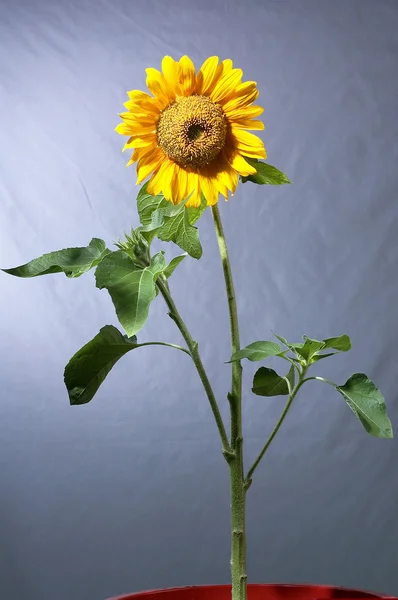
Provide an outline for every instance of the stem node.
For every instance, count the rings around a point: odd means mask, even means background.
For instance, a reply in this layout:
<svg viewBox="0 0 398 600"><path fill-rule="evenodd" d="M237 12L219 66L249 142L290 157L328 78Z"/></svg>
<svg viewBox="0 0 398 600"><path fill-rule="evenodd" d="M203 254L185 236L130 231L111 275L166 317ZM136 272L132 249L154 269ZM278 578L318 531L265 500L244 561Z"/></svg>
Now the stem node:
<svg viewBox="0 0 398 600"><path fill-rule="evenodd" d="M244 534L243 530L234 529L233 531L233 535L238 538L244 537L243 536Z"/></svg>
<svg viewBox="0 0 398 600"><path fill-rule="evenodd" d="M230 404L234 404L236 401L236 397L233 393L229 392L228 391L227 398Z"/></svg>
<svg viewBox="0 0 398 600"><path fill-rule="evenodd" d="M244 483L244 488L245 492L251 487L252 483L252 479L246 479Z"/></svg>
<svg viewBox="0 0 398 600"><path fill-rule="evenodd" d="M222 453L228 464L229 464L235 459L236 455L234 452L224 449Z"/></svg>

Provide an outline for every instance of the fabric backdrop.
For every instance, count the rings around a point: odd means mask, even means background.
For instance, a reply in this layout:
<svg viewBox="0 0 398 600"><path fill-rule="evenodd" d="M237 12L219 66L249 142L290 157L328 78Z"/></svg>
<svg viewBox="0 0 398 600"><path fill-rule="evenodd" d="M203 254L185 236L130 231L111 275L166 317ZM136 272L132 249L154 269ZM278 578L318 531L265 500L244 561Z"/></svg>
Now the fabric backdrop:
<svg viewBox="0 0 398 600"><path fill-rule="evenodd" d="M163 55L190 55L198 67L207 56L231 57L247 79L258 81L266 128L262 133L271 163L287 173L294 185L278 187L243 185L229 202L219 201L235 276L243 344L271 337L271 330L298 342L303 334L318 338L348 333L354 350L319 364L316 372L341 384L354 372L363 371L376 381L385 396L393 424L398 431L397 359L398 165L398 2L394 0L113 0L0 0L0 91L1 123L0 168L0 267L16 266L48 251L87 244L93 236L110 244L137 223L135 169L125 169L124 140L114 132L128 89L145 89L145 67L159 68ZM7 600L102 600L114 594L143 589L229 581L229 479L211 412L190 358L169 348L144 348L120 360L90 405L70 408L63 382L63 369L69 358L105 324L118 324L107 292L95 290L92 272L73 281L60 274L25 281L0 273L0 485L0 589ZM248 493L248 573L250 582L312 582L361 587L398 595L397 442L369 437L340 396L318 382L303 388ZM225 291L210 211L198 222L204 253L200 262L187 258L172 277L172 292L201 350L206 367L227 419L229 338ZM264 399L251 395L251 379L259 364L245 363L244 426L247 463L252 462L280 414L283 398ZM156 298L139 340L181 341L160 298ZM168 258L179 249L166 246Z"/></svg>

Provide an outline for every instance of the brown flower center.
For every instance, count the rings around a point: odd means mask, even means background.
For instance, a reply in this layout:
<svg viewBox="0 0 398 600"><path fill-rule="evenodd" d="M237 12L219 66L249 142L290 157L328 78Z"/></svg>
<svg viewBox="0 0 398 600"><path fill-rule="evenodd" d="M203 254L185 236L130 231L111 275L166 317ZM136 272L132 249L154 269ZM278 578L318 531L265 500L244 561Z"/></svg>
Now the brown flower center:
<svg viewBox="0 0 398 600"><path fill-rule="evenodd" d="M214 103L206 96L195 95L187 97L180 98L162 111L157 127L157 134L158 144L169 158L183 167L199 167L210 163L216 158L225 145L227 130L227 120L220 106Z"/></svg>

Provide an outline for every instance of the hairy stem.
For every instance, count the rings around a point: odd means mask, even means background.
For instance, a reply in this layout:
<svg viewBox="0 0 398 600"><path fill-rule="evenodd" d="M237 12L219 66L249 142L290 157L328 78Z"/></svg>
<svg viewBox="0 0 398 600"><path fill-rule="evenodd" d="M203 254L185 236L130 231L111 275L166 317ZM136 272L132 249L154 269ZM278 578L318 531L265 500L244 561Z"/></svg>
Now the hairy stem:
<svg viewBox="0 0 398 600"><path fill-rule="evenodd" d="M156 284L164 299L169 309L169 315L174 320L184 339L188 347L189 353L197 370L210 404L220 436L223 454L228 463L232 455L232 451L216 399L199 354L198 347L198 343L194 341L187 328L171 296L168 285L164 282L162 278L158 277Z"/></svg>
<svg viewBox="0 0 398 600"><path fill-rule="evenodd" d="M234 457L229 461L230 475L231 503L231 526L232 530L231 551L232 600L246 600L247 596L246 551L245 504L246 495L244 479L242 419L242 367L240 361L233 361L232 366L232 376L231 391L228 395L230 407L231 429L231 447ZM212 212L222 265L228 301L232 354L240 350L239 327L236 300L231 269L227 247L218 206L212 206Z"/></svg>
<svg viewBox="0 0 398 600"><path fill-rule="evenodd" d="M249 488L252 482L252 477L254 472L258 466L273 440L280 428L291 406L293 401L299 390L305 381L309 381L305 377L307 369L304 367L300 374L299 379L297 384L291 392L281 415L264 446L255 461L253 465L249 470L245 482L245 486L246 490Z"/></svg>

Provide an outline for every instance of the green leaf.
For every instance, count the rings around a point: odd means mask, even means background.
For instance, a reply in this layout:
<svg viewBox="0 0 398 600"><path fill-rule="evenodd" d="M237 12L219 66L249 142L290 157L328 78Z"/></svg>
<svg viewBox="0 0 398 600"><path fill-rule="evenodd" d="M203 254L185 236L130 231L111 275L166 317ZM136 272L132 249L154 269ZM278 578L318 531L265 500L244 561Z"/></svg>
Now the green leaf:
<svg viewBox="0 0 398 600"><path fill-rule="evenodd" d="M280 345L274 342L268 341L259 341L253 343L242 349L234 353L231 358L229 362L231 362L245 358L251 361L259 361L269 357L278 355L281 351Z"/></svg>
<svg viewBox="0 0 398 600"><path fill-rule="evenodd" d="M160 251L155 255L151 258L151 264L147 268L150 273L152 273L153 278L155 283L157 278L163 271L166 267L166 262L164 256L164 251Z"/></svg>
<svg viewBox="0 0 398 600"><path fill-rule="evenodd" d="M192 257L197 259L201 257L202 253L202 248L199 240L198 231L193 225L200 217L206 208L206 203L202 194L201 207L196 208L184 206L187 200L175 206L166 200L162 195L156 196L151 196L147 191L147 183L141 189L137 197L137 206L142 226L141 231L150 242L155 235L162 241L171 241L175 243L184 250Z"/></svg>
<svg viewBox="0 0 398 600"><path fill-rule="evenodd" d="M297 353L310 362L313 363L325 358L332 356L340 352L348 352L351 348L351 343L350 339L348 335L343 335L338 337L328 338L322 341L312 340L309 341L308 347L310 350L315 349L317 350L313 354L311 350L308 356L303 356L303 349L306 353L306 344L301 350L297 350ZM334 349L338 351L324 354L318 354L318 352L328 349ZM316 349L316 345L322 345L322 348ZM306 338L306 343L308 339L310 338Z"/></svg>
<svg viewBox="0 0 398 600"><path fill-rule="evenodd" d="M142 186L137 196L137 209L142 227L138 228L141 233L147 240L150 245L156 235L158 230L164 222L164 213L168 210L170 203L165 199L163 195L154 196L150 195L147 191L148 182Z"/></svg>
<svg viewBox="0 0 398 600"><path fill-rule="evenodd" d="M183 206L177 214L172 217L165 218L165 222L157 231L157 237L163 241L172 241L189 254L192 258L199 259L202 255L202 247L199 238L198 229L192 225L192 219L196 219L196 213L190 213L191 209Z"/></svg>
<svg viewBox="0 0 398 600"><path fill-rule="evenodd" d="M289 395L289 390L288 385L285 379L281 377L272 369L264 367L260 367L254 376L252 390L254 394L261 396L266 396Z"/></svg>
<svg viewBox="0 0 398 600"><path fill-rule="evenodd" d="M284 358L288 352L288 350L282 350L275 355L275 356Z"/></svg>
<svg viewBox="0 0 398 600"><path fill-rule="evenodd" d="M351 342L348 335L344 335L326 339L321 341L308 338L307 336L303 336L305 343L290 343L285 338L274 333L275 337L285 346L299 357L310 363L313 363L338 353L339 352L345 352L351 349ZM334 349L338 351L325 354L320 354L318 353L327 349Z"/></svg>
<svg viewBox="0 0 398 600"><path fill-rule="evenodd" d="M100 386L117 361L129 351L138 347L135 336L131 338L124 336L115 327L108 325L100 329L102 330L89 342L82 347L70 360L65 368L64 375L64 379L68 392L70 403L72 405L79 405L87 403L92 399Z"/></svg>
<svg viewBox="0 0 398 600"><path fill-rule="evenodd" d="M320 354L316 355L312 357L311 362L313 363L325 358L338 354L338 352L332 352L334 353Z"/></svg>
<svg viewBox="0 0 398 600"><path fill-rule="evenodd" d="M304 336L305 341L303 345L299 347L296 343L294 346L295 353L306 360L306 361L310 361L314 355L315 355L321 350L325 347L325 342L312 339Z"/></svg>
<svg viewBox="0 0 398 600"><path fill-rule="evenodd" d="M207 202L202 192L201 197L201 205L198 207L187 207L186 209L188 218L188 222L192 225L199 219L206 209L207 207Z"/></svg>
<svg viewBox="0 0 398 600"><path fill-rule="evenodd" d="M291 343L287 341L287 339L274 333L272 334L284 345L290 350L294 352L295 352L295 349L300 348L302 348L304 344L302 343ZM291 359L294 360L296 359Z"/></svg>
<svg viewBox="0 0 398 600"><path fill-rule="evenodd" d="M368 433L376 437L385 438L393 438L392 426L386 411L386 407L384 398L373 382L364 373L356 373L349 378L346 383L342 386L335 385L336 389L343 395L348 405L361 422Z"/></svg>
<svg viewBox="0 0 398 600"><path fill-rule="evenodd" d="M45 254L21 266L9 269L2 269L7 273L19 277L27 278L56 273L63 272L67 277L72 278L78 277L99 264L111 251L106 248L105 242L101 239L93 238L88 247L81 247L69 248Z"/></svg>
<svg viewBox="0 0 398 600"><path fill-rule="evenodd" d="M253 167L257 169L257 173L246 177L242 177L242 182L244 183L248 181L258 184L266 184L275 185L290 184L291 182L286 175L271 165L253 158L245 157L245 160L250 163Z"/></svg>
<svg viewBox="0 0 398 600"><path fill-rule="evenodd" d="M284 345L288 348L290 348L290 345L286 338L283 337L278 335L278 334L273 333L274 336Z"/></svg>
<svg viewBox="0 0 398 600"><path fill-rule="evenodd" d="M136 267L128 255L122 251L116 251L106 256L97 268L95 273L96 281L96 286L100 289L106 288L111 296L119 321L130 338L141 329L147 320L150 304L156 295L156 288L155 284L157 276L163 271L166 266L163 252L160 252L152 258L151 265L143 269Z"/></svg>
<svg viewBox="0 0 398 600"><path fill-rule="evenodd" d="M350 350L352 346L349 336L345 334L337 337L329 338L323 340L325 344L324 349L330 348L335 349L341 352L346 352Z"/></svg>
<svg viewBox="0 0 398 600"><path fill-rule="evenodd" d="M153 196L148 193L147 190L148 182L142 186L137 196L137 207L141 224L145 226L151 225L152 221L152 215L158 208L162 208L166 209L170 203L165 199L163 195Z"/></svg>
<svg viewBox="0 0 398 600"><path fill-rule="evenodd" d="M187 255L187 253L184 253L184 254L177 256L172 259L164 270L163 273L166 278L169 278L172 274L176 268L183 260Z"/></svg>

